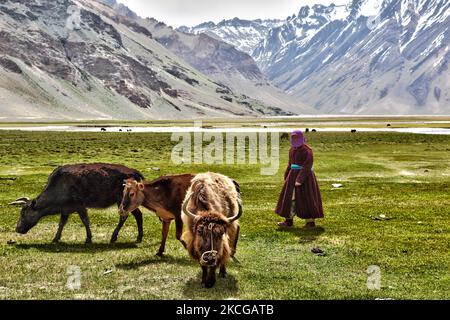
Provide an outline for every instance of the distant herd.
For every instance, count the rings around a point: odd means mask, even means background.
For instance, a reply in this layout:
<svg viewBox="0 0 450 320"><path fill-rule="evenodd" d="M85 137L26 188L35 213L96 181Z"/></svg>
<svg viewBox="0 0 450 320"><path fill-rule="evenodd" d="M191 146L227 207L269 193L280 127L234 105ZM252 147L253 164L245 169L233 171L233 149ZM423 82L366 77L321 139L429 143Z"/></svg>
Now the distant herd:
<svg viewBox="0 0 450 320"><path fill-rule="evenodd" d="M59 226L53 241L58 242L61 238L62 232L70 214L77 212L86 229L86 244L93 242L87 210L88 208L103 209L117 205L120 213L119 222L111 237L111 244L116 241L119 233L130 213L134 216L138 228L137 242L141 242L143 237L143 217L139 207L144 207L156 213L162 223L162 239L157 255L161 257L165 250L165 245L170 225L173 219L176 225L176 237L187 250L190 256L198 262L202 269L202 284L208 288L214 287L216 279L216 271L218 267L221 276L226 277L226 263L235 256L240 230L238 221L243 211L239 184L228 177L215 173L188 174L163 176L148 183L139 171L122 165L99 163L95 164L78 164L59 167L49 176L47 184L42 193L36 199L19 198L10 205L21 205L22 209L15 231L24 235L38 223L42 217L60 214ZM183 224L187 227L183 234Z"/></svg>

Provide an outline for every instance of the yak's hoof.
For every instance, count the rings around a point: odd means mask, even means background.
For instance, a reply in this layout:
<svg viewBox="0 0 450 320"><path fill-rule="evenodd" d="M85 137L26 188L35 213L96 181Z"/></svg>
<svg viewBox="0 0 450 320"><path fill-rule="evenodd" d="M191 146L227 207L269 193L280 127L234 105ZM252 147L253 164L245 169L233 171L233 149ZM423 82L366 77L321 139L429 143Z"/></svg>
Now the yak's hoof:
<svg viewBox="0 0 450 320"><path fill-rule="evenodd" d="M163 252L159 251L156 253L156 257L157 256L161 258L163 257Z"/></svg>
<svg viewBox="0 0 450 320"><path fill-rule="evenodd" d="M55 237L52 241L52 243L59 243L60 239L56 238Z"/></svg>
<svg viewBox="0 0 450 320"><path fill-rule="evenodd" d="M110 243L112 244L116 242L118 238L116 237L118 236L114 236L110 239Z"/></svg>
<svg viewBox="0 0 450 320"><path fill-rule="evenodd" d="M136 240L136 243L142 243L143 240L142 237L138 237Z"/></svg>
<svg viewBox="0 0 450 320"><path fill-rule="evenodd" d="M215 284L215 282L206 282L204 285L204 287L208 289L212 288Z"/></svg>
<svg viewBox="0 0 450 320"><path fill-rule="evenodd" d="M85 244L92 244L92 239L86 239L85 242Z"/></svg>
<svg viewBox="0 0 450 320"><path fill-rule="evenodd" d="M227 272L220 272L219 275L221 278L226 278L227 276Z"/></svg>

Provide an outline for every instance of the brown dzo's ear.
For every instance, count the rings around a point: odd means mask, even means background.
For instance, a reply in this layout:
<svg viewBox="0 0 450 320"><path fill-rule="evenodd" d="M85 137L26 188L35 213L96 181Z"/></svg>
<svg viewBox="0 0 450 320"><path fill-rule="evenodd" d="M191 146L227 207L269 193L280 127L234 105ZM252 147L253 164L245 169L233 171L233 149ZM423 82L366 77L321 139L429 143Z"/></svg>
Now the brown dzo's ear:
<svg viewBox="0 0 450 320"><path fill-rule="evenodd" d="M141 192L142 191L146 188L145 187L143 183L138 183L137 186L138 184L138 188Z"/></svg>

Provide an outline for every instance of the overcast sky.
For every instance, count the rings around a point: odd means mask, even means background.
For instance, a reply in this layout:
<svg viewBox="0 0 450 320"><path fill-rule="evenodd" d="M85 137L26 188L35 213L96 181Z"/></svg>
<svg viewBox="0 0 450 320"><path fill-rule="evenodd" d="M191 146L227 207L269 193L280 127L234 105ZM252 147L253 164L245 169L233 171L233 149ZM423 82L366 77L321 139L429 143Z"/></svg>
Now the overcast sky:
<svg viewBox="0 0 450 320"><path fill-rule="evenodd" d="M176 27L183 25L192 26L209 21L219 22L224 19L230 19L236 17L244 19L271 18L284 18L298 12L301 7L305 5L312 5L317 3L328 4L332 3L339 4L346 4L350 0L245 0L117 0L126 5L142 17L152 17L169 25Z"/></svg>

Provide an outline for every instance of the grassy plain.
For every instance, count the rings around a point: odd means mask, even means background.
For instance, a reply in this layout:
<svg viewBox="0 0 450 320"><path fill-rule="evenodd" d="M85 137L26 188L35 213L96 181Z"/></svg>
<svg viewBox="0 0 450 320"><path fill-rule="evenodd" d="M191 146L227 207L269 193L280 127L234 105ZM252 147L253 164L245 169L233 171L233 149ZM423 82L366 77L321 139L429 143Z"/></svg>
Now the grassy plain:
<svg viewBox="0 0 450 320"><path fill-rule="evenodd" d="M201 119L202 125L206 127L262 127L266 126L271 127L307 127L311 128L340 127L387 128L389 123L390 128L405 128L409 127L432 128L450 128L450 116L359 116L312 116L286 117L248 118L244 117L228 118ZM37 121L29 122L0 122L0 127L23 126L72 126L89 127L96 126L100 127L119 126L132 127L134 126L145 127L193 126L192 119L174 121L160 120L137 121L107 120L68 122L60 121L50 122L41 122Z"/></svg>
<svg viewBox="0 0 450 320"><path fill-rule="evenodd" d="M275 176L261 176L259 165L175 165L169 160L173 144L168 134L138 133L68 133L3 131L0 135L0 299L350 299L450 299L450 136L440 136L388 133L309 133L308 139L315 152L315 171L321 186L326 218L318 223L321 228L311 231L300 230L301 221L296 221L296 227L288 231L278 229L275 222L280 221L273 211L282 182L282 175L287 157L288 141L282 141L280 171ZM161 224L151 212L145 211L144 224L145 236L142 244L133 243L137 233L135 222L130 218L121 233L117 244L109 245L109 239L118 219L117 209L90 210L94 245L84 245L84 228L76 215L71 217L66 227L60 244L52 244L51 240L57 228L58 217L45 218L25 236L13 233L20 210L7 204L20 196L37 196L45 184L48 176L57 165L80 162L108 162L121 163L141 170L148 179L170 173L216 171L230 176L240 182L243 191L244 214L241 220L242 232L237 255L239 262L230 262L228 279L219 279L214 289L203 289L200 284L200 268L190 260L182 247L175 239L173 225L170 231L166 254L162 259L155 256L160 240ZM66 288L67 268L72 265L80 266L82 274L80 290L72 291ZM367 289L367 269L371 264L381 267L381 290ZM314 255L310 249L319 246L324 250L325 256ZM333 189L331 183L342 183L343 188ZM161 168L160 172L152 171L153 166ZM375 220L383 214L387 219Z"/></svg>

